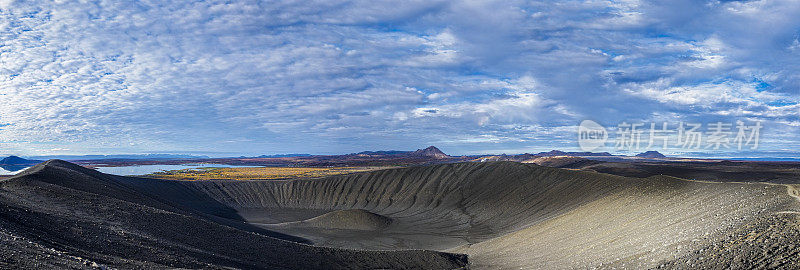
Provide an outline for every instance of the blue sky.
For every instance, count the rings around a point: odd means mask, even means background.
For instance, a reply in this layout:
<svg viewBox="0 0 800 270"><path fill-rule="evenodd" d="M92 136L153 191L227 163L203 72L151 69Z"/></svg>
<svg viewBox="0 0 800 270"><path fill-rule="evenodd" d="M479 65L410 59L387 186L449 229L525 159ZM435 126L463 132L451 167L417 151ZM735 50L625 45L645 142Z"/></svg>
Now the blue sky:
<svg viewBox="0 0 800 270"><path fill-rule="evenodd" d="M49 154L194 153L221 155L289 153L345 153L365 150L412 149L433 145L453 154L537 152L552 149L577 150L576 125L587 118L612 127L621 122L709 122L763 121L759 153L792 154L800 145L800 21L799 1L364 1L101 1L83 4L78 1L0 1L0 154L42 155ZM714 155L749 156L757 151L722 151Z"/></svg>

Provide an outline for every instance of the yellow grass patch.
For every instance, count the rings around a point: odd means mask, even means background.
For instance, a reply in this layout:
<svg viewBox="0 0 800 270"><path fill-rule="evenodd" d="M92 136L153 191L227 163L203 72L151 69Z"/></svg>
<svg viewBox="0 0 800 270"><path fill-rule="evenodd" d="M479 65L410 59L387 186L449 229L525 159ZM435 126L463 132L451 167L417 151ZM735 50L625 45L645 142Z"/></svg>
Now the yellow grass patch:
<svg viewBox="0 0 800 270"><path fill-rule="evenodd" d="M235 168L205 168L176 170L156 173L148 175L146 177L175 180L270 180L300 178L314 178L335 175L384 169L390 167L237 167Z"/></svg>

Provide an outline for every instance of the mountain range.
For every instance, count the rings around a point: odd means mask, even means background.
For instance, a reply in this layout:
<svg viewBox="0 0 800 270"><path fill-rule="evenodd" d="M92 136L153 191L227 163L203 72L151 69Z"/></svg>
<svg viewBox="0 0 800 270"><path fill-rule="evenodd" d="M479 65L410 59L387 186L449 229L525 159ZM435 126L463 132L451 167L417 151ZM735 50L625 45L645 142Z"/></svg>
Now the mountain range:
<svg viewBox="0 0 800 270"><path fill-rule="evenodd" d="M46 160L52 159L71 160L102 160L117 159L122 160L126 159L133 160L156 160L179 159L206 159L210 156L198 155L176 154L114 154L112 155L60 155L38 156L32 156L31 158Z"/></svg>
<svg viewBox="0 0 800 270"><path fill-rule="evenodd" d="M430 146L423 149L418 149L414 151L399 151L395 150L381 151L365 151L349 155L364 156L396 156L419 157L423 157L441 159L451 157L434 146Z"/></svg>
<svg viewBox="0 0 800 270"><path fill-rule="evenodd" d="M42 162L44 161L38 160L31 160L12 155L12 156L7 157L0 160L0 165L34 165Z"/></svg>

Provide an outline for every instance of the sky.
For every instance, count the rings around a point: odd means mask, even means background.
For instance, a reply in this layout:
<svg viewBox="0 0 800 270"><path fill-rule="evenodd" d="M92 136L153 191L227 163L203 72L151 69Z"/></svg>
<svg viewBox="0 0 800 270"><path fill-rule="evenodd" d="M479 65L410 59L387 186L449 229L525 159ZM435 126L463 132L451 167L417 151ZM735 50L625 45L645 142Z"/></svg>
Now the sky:
<svg viewBox="0 0 800 270"><path fill-rule="evenodd" d="M576 127L587 119L608 127L612 138L621 123L680 123L732 123L734 136L736 121L762 124L758 149L663 149L668 154L733 156L794 155L800 143L800 0L732 1L591 1L327 1L0 1L0 154L37 155L76 154L188 153L222 156L288 153L334 154L373 150L411 150L433 145L451 154L516 153L546 151L551 149L578 150ZM604 151L621 153L611 140Z"/></svg>

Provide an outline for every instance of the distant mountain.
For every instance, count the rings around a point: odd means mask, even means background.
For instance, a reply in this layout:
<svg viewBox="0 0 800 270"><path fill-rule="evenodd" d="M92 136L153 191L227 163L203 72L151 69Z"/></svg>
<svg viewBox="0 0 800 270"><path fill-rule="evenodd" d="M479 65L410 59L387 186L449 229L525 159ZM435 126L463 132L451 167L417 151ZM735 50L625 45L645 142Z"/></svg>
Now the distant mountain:
<svg viewBox="0 0 800 270"><path fill-rule="evenodd" d="M636 157L649 158L665 158L666 156L657 151L647 151L636 155Z"/></svg>
<svg viewBox="0 0 800 270"><path fill-rule="evenodd" d="M121 154L117 155L64 155L42 156L37 156L32 158L35 158L45 160L55 159L68 160L98 160L119 159L142 160L174 159L203 159L210 158L207 156L185 155L181 154L136 154L126 155Z"/></svg>
<svg viewBox="0 0 800 270"><path fill-rule="evenodd" d="M438 159L451 157L434 146L431 146L424 149L419 149L415 151L399 151L395 150L379 151L364 151L356 153L345 155L343 156L375 157L395 158L398 157L411 157L418 158L422 157L429 158L436 158Z"/></svg>
<svg viewBox="0 0 800 270"><path fill-rule="evenodd" d="M389 150L387 151L364 151L353 154L351 155L372 156L377 156L394 155L407 154L411 152L412 151L403 151Z"/></svg>
<svg viewBox="0 0 800 270"><path fill-rule="evenodd" d="M538 156L545 157L554 156L567 156L568 154L568 153L558 150L552 150L548 152L542 152L535 155Z"/></svg>
<svg viewBox="0 0 800 270"><path fill-rule="evenodd" d="M546 152L542 152L535 155L536 156L542 157L561 156L612 156L610 153L606 152L601 152L597 153L591 152L565 152L558 150L551 150L553 151Z"/></svg>
<svg viewBox="0 0 800 270"><path fill-rule="evenodd" d="M440 159L441 158L448 158L449 156L434 146L431 146L424 149L419 149L415 151L408 154L409 156L420 157L431 157Z"/></svg>
<svg viewBox="0 0 800 270"><path fill-rule="evenodd" d="M276 154L274 155L263 155L256 157L259 158L277 158L296 157L304 157L311 156L311 154Z"/></svg>
<svg viewBox="0 0 800 270"><path fill-rule="evenodd" d="M570 152L568 153L572 156L613 156L613 155L607 152L596 152L598 153L592 152Z"/></svg>
<svg viewBox="0 0 800 270"><path fill-rule="evenodd" d="M38 160L30 160L15 156L11 156L7 157L0 160L0 165L34 165L42 162L44 161Z"/></svg>

